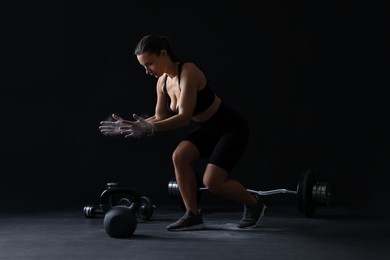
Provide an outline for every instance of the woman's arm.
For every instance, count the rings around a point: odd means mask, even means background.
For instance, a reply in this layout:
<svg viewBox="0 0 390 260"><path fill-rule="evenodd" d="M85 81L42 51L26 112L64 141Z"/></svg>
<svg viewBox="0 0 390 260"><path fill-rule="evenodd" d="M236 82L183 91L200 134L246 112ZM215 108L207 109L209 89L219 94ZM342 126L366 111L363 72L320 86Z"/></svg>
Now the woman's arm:
<svg viewBox="0 0 390 260"><path fill-rule="evenodd" d="M161 113L163 107L166 112L166 95L162 91L163 87L161 87L161 91L159 92L157 104L156 109L156 115L155 119L151 121L155 132L167 131L186 126L190 123L194 108L195 108L197 95L197 90L201 83L205 82L203 73L192 63L187 63L183 65L180 83L180 90L181 88L180 96L178 102L178 109L179 113L175 115L168 117L163 117L165 116L158 117L159 113Z"/></svg>
<svg viewBox="0 0 390 260"><path fill-rule="evenodd" d="M157 99L155 109L155 114L152 116L146 119L148 123L152 123L157 122L161 120L163 120L169 117L170 115L168 110L166 106L167 100L166 94L164 93L165 75L159 78L156 85L156 93Z"/></svg>
<svg viewBox="0 0 390 260"><path fill-rule="evenodd" d="M185 126L189 124L196 104L197 92L199 87L205 84L205 79L203 74L193 63L186 63L182 70L180 86L180 96L178 99L178 105L179 113L170 117L166 104L167 100L166 93L164 93L164 76L160 77L156 85L157 99L154 115L145 119L135 114L133 116L136 121L125 120L115 115L114 118L117 122L103 122L104 126L100 129L108 134L114 133L116 134L125 135L125 137L140 137L146 135L152 135L157 132L173 130Z"/></svg>

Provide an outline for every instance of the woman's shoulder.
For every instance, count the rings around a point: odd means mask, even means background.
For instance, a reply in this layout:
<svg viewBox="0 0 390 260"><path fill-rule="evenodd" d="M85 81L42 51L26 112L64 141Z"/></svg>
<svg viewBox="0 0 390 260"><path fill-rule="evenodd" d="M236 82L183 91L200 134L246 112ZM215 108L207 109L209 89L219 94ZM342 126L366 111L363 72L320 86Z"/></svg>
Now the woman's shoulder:
<svg viewBox="0 0 390 260"><path fill-rule="evenodd" d="M202 70L193 62L185 62L182 67L181 74L182 78L194 80L199 82L199 85L204 85L204 83L206 79L204 74Z"/></svg>
<svg viewBox="0 0 390 260"><path fill-rule="evenodd" d="M190 61L185 61L187 62L182 62L182 69L183 71L192 72L201 72L201 70L195 63Z"/></svg>
<svg viewBox="0 0 390 260"><path fill-rule="evenodd" d="M183 67L189 67L189 68L193 67L197 67L197 66L194 62L190 61L184 61L180 62Z"/></svg>

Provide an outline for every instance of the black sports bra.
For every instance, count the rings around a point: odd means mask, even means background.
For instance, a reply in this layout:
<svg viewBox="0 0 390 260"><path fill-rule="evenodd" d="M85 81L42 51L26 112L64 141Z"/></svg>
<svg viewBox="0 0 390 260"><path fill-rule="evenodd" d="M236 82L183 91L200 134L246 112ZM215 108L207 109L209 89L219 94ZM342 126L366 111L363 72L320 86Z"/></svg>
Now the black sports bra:
<svg viewBox="0 0 390 260"><path fill-rule="evenodd" d="M197 99L195 107L193 112L193 116L197 115L204 111L209 107L211 106L215 99L215 94L208 83L206 83L206 86L201 90L197 92ZM177 112L172 110L170 107L170 98L167 91L166 81L168 76L166 74L164 85L164 90L167 97L167 107L170 112L177 114ZM180 78L182 67L184 63L180 62L182 63L179 63L178 71L178 75L179 89L180 87Z"/></svg>

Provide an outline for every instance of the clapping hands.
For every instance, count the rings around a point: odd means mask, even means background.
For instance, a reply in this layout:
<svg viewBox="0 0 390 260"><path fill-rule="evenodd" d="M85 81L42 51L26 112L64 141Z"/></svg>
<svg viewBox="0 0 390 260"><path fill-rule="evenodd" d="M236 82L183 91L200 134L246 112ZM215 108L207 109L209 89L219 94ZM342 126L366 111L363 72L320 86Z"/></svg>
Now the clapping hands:
<svg viewBox="0 0 390 260"><path fill-rule="evenodd" d="M143 118L135 114L133 114L134 121L126 120L115 114L111 114L114 121L101 121L99 128L102 134L106 136L123 136L126 138L130 137L134 137L138 138L146 136L150 136L154 134L154 130L153 125L149 123Z"/></svg>

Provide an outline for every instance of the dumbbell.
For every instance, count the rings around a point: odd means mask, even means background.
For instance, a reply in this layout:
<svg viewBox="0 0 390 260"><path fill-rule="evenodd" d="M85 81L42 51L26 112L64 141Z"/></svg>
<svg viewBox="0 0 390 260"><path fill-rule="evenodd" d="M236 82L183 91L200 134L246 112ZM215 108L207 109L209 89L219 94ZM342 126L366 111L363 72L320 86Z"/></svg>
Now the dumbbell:
<svg viewBox="0 0 390 260"><path fill-rule="evenodd" d="M139 220L140 219L146 221L146 220L150 220L153 214L153 212L156 206L154 205L149 197L145 196L141 196L139 199L139 204L137 209L136 210L136 214ZM134 203L135 202L128 198L122 198L118 201L117 205L125 206L127 207L131 207Z"/></svg>
<svg viewBox="0 0 390 260"><path fill-rule="evenodd" d="M83 213L86 218L92 218L96 217L103 216L113 207L120 206L131 207L136 214L139 220L146 221L152 217L155 206L150 198L146 196L141 196L137 190L133 188L128 188L120 187L118 183L106 183L106 189L101 193L99 207L96 207L92 205L88 205L83 208Z"/></svg>
<svg viewBox="0 0 390 260"><path fill-rule="evenodd" d="M329 182L316 182L313 170L309 169L304 173L302 178L298 182L296 190L282 189L277 189L265 191L258 191L250 189L247 189L247 191L255 195L264 196L278 194L291 194L297 196L297 203L299 211L303 212L306 217L313 217L317 206L327 206L330 204L331 194L331 188ZM168 193L170 197L178 199L180 207L185 210L185 207L181 197L178 185L174 177L168 182ZM201 197L200 192L208 189L205 187L198 187L198 193L197 197L199 202Z"/></svg>

